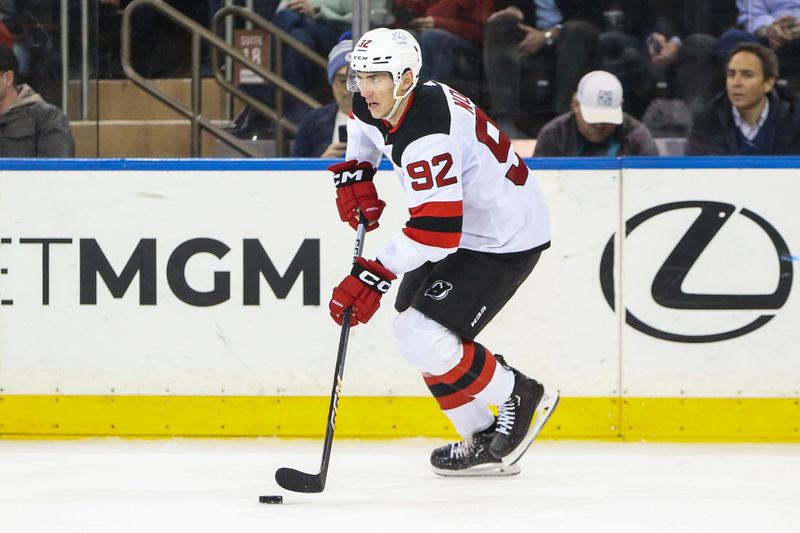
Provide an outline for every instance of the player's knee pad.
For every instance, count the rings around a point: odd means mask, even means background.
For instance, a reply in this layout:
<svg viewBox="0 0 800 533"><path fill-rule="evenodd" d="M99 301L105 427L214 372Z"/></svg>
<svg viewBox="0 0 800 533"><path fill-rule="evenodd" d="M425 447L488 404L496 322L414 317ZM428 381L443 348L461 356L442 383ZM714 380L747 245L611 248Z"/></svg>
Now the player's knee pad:
<svg viewBox="0 0 800 533"><path fill-rule="evenodd" d="M457 365L461 358L463 352L461 342L458 336L447 328L412 307L401 313L395 318L394 325L395 340L401 355L421 371L436 375L444 374Z"/></svg>

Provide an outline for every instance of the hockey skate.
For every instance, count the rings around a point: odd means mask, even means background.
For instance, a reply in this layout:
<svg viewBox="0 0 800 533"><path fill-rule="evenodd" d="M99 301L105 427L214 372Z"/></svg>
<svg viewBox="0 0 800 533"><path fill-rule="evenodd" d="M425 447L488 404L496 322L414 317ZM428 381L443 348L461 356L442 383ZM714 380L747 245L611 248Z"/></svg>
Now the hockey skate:
<svg viewBox="0 0 800 533"><path fill-rule="evenodd" d="M504 465L502 461L492 456L489 451L489 447L495 434L495 423L487 429L477 433L462 441L437 448L431 453L431 463L433 471L437 474L443 476L508 476L518 474L521 470L519 465Z"/></svg>
<svg viewBox="0 0 800 533"><path fill-rule="evenodd" d="M493 457L507 466L514 466L530 446L557 406L559 399L558 393L552 394L545 394L544 386L535 380L526 376L517 370L507 365L501 356L496 356L501 364L513 372L514 376L514 387L510 396L499 408L495 435L490 445L490 452Z"/></svg>

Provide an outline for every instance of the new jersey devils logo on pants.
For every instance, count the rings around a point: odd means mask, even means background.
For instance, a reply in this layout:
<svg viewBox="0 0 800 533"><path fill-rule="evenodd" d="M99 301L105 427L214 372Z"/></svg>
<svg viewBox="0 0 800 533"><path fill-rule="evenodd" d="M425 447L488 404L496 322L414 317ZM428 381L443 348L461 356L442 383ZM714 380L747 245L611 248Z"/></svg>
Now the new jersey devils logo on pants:
<svg viewBox="0 0 800 533"><path fill-rule="evenodd" d="M441 280L437 280L426 290L425 295L435 300L443 300L453 288L452 284L446 281Z"/></svg>

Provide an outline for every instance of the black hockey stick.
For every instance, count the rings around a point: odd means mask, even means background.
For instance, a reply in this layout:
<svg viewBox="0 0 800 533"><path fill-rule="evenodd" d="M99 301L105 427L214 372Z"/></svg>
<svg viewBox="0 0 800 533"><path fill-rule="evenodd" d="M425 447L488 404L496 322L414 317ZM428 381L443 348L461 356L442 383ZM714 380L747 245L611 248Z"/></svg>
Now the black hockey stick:
<svg viewBox="0 0 800 533"><path fill-rule="evenodd" d="M316 474L305 473L291 468L283 467L278 469L275 474L275 478L278 484L285 489L295 492L316 493L322 492L325 487L335 428L338 408L339 396L341 390L346 352L348 344L352 306L344 310L334 377L329 407L328 420L324 441L320 472ZM353 255L353 262L362 254L366 230L367 221L361 213L359 221Z"/></svg>

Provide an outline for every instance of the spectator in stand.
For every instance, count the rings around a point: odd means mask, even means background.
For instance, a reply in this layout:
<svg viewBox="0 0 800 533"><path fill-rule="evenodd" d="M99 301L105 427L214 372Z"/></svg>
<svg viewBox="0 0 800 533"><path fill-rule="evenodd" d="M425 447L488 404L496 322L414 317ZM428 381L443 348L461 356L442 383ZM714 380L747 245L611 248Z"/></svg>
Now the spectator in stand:
<svg viewBox="0 0 800 533"><path fill-rule="evenodd" d="M2 46L13 49L14 45L14 39L12 34L5 21L12 18L16 15L16 3L12 0L0 0L0 46Z"/></svg>
<svg viewBox="0 0 800 533"><path fill-rule="evenodd" d="M682 0L666 1L618 0L610 3L605 15L605 31L597 41L597 67L614 74L622 81L626 96L625 111L639 118L656 95L656 82L665 82L674 96L684 101L693 112L699 112L723 86L723 78L719 73L722 65L714 51L717 36L733 23L735 14L731 0Z"/></svg>
<svg viewBox="0 0 800 533"><path fill-rule="evenodd" d="M708 109L696 121L688 141L687 155L800 155L800 100L789 91L775 86L779 73L777 56L773 50L757 43L740 43L733 50L727 64L726 90L719 94L711 103Z"/></svg>
<svg viewBox="0 0 800 533"><path fill-rule="evenodd" d="M722 34L716 48L722 58L728 58L732 49L740 42L755 42L773 49L777 55L782 74L795 85L800 86L800 0L737 0L738 22L741 28L731 29Z"/></svg>
<svg viewBox="0 0 800 533"><path fill-rule="evenodd" d="M2 38L0 44L13 49L17 60L18 68L16 75L17 83L24 82L39 87L41 96L47 100L56 101L60 100L60 69L61 59L55 51L54 36L59 24L47 16L52 10L52 3L45 0L27 0L21 3L14 0L0 0L0 20L2 20Z"/></svg>
<svg viewBox="0 0 800 533"><path fill-rule="evenodd" d="M322 107L307 112L300 123L292 151L292 157L309 157L340 158L346 151L346 130L348 118L351 111L353 94L347 88L347 76L353 44L348 31L343 38L331 51L328 57L327 75L335 101Z"/></svg>
<svg viewBox="0 0 800 533"><path fill-rule="evenodd" d="M484 64L489 90L489 110L502 130L511 138L531 137L538 128L536 114L541 115L543 104L558 112L568 110L570 98L581 76L591 70L594 45L600 30L584 13L597 11L593 6L596 0L566 2L563 11L555 0L495 0L495 10L486 22L484 42ZM554 82L553 104L546 104L545 80Z"/></svg>
<svg viewBox="0 0 800 533"><path fill-rule="evenodd" d="M340 35L352 27L352 3L338 0L284 0L280 5L271 22L321 55L326 56L337 42ZM321 84L319 68L289 46L283 46L283 75L286 80L302 91L308 92ZM307 106L291 97L287 97L284 109L285 117L297 124L308 110Z"/></svg>
<svg viewBox="0 0 800 533"><path fill-rule="evenodd" d="M0 157L74 157L75 147L67 119L58 108L45 102L29 85L16 85L17 61L13 51L6 47L0 47Z"/></svg>
<svg viewBox="0 0 800 533"><path fill-rule="evenodd" d="M480 58L484 26L493 10L493 0L438 0L432 1L408 0L395 2L397 25L415 32L422 50L423 66L419 76L422 82L432 79L448 83L457 72L459 65L459 59Z"/></svg>
<svg viewBox="0 0 800 533"><path fill-rule="evenodd" d="M427 9L437 3L440 0L395 0L392 5L393 9L392 15L393 21L391 25L392 28L411 30L409 23L412 20L426 16Z"/></svg>
<svg viewBox="0 0 800 533"><path fill-rule="evenodd" d="M283 0L278 7L271 22L322 56L326 56L337 42L340 35L352 27L352 2L344 2L340 0ZM284 79L298 89L320 100L328 95L322 72L316 64L309 61L302 55L289 46L283 46L283 57L273 61L282 61L282 71ZM271 138L274 134L274 123L249 107L245 107L242 112L226 129L234 135L243 138ZM307 105L286 94L284 101L284 117L297 125L309 110ZM266 85L248 86L243 84L242 88L271 106L275 106L275 92L272 86ZM385 0L370 0L371 9L376 15L385 8Z"/></svg>
<svg viewBox="0 0 800 533"><path fill-rule="evenodd" d="M634 118L622 111L623 92L621 83L614 75L603 71L594 71L585 75L579 82L577 94L573 96L572 111L557 117L543 127L539 134L533 155L537 157L600 156L612 157L638 155L658 155L657 147L650 133L645 126Z"/></svg>

